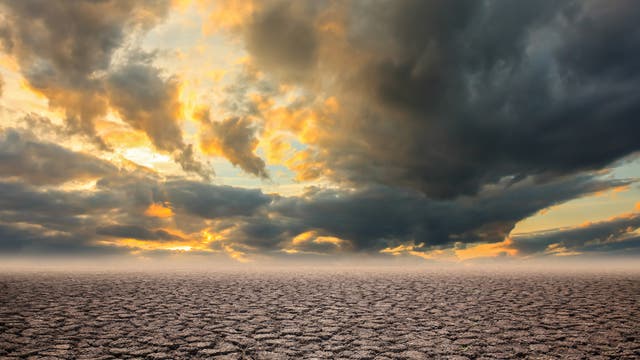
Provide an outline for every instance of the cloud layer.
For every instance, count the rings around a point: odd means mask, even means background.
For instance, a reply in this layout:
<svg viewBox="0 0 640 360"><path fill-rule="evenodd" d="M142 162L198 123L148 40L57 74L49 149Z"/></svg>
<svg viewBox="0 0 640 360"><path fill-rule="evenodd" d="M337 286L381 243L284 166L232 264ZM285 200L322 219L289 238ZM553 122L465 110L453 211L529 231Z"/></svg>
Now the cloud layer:
<svg viewBox="0 0 640 360"><path fill-rule="evenodd" d="M486 185L511 175L516 180L532 176L547 178L599 168L638 149L636 112L640 103L636 90L639 86L636 65L638 38L634 24L640 8L632 1L602 2L543 1L525 4L490 1L380 1L374 5L357 1L346 4L309 5L277 3L260 5L246 25L246 48L259 68L271 73L279 80L296 83L315 89L316 94L335 94L342 106L334 121L316 123L318 133L308 141L317 151L314 159L324 167L322 173L337 181L410 187L433 197L446 198L473 194ZM254 36L260 38L264 48L252 44ZM304 47L290 45L304 41Z"/></svg>
<svg viewBox="0 0 640 360"><path fill-rule="evenodd" d="M444 200L431 199L416 191L380 186L351 190L311 188L301 196L267 195L260 191L179 179L163 180L142 169L121 169L89 155L65 150L54 144L40 142L17 130L6 130L0 146L3 156L22 159L22 167L3 167L2 198L2 229L7 235L2 244L3 252L27 252L63 246L68 250L112 253L117 248L153 247L168 243L178 246L198 246L205 251L241 251L245 254L256 254L361 252L375 254L385 249L410 244L416 252L425 252L481 242L498 243L508 236L516 222L541 210L573 198L615 187L627 185L628 181L598 180L591 176L578 176L540 183L529 179L483 191L475 196ZM548 245L559 244L567 248L584 250L594 245L592 239L600 239L600 246L613 246L614 241L604 241L606 236L616 238L638 227L637 215L590 225L580 230L562 231L531 237L516 237L514 248L524 254L548 251ZM48 188L42 185L56 185L71 180L54 171L44 171L36 166L37 162L60 165L61 160L70 167L66 175L77 180L99 178L94 191ZM162 216L156 216L147 209L154 206L171 209ZM144 246L134 241L148 242ZM636 243L629 240L628 247Z"/></svg>
<svg viewBox="0 0 640 360"><path fill-rule="evenodd" d="M349 254L385 256L408 254L425 258L452 253L463 259L473 253L522 257L638 253L638 213L624 210L611 219L514 235L515 224L558 205L621 187L636 189L637 176L613 176L612 166L640 151L640 77L637 65L640 59L640 6L633 0L541 1L532 2L407 0L395 1L296 1L196 2L183 8L169 1L81 1L53 3L36 0L0 1L0 95L25 107L17 110L1 101L0 116L7 117L0 129L0 254L149 254L168 251L191 251L201 254L224 254L240 261L261 256L303 256ZM266 192L283 181L299 190L291 194ZM218 157L240 170L238 174L212 167ZM46 102L42 107L20 100L28 95ZM195 54L204 58L205 68L193 68ZM201 16L202 29L186 24Z"/></svg>

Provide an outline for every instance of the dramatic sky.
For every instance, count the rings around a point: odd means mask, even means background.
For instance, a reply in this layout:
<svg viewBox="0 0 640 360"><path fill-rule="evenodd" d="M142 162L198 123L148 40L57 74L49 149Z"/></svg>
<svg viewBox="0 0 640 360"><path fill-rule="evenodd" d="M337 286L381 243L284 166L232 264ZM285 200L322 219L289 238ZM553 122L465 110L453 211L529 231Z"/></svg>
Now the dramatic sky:
<svg viewBox="0 0 640 360"><path fill-rule="evenodd" d="M562 259L640 256L640 3L634 0L526 1L457 0L275 1L224 0L216 1L60 1L10 0L0 2L0 256L14 258L40 256L119 256L135 259L186 257L252 262L262 259L327 259L349 257L458 262L480 259Z"/></svg>

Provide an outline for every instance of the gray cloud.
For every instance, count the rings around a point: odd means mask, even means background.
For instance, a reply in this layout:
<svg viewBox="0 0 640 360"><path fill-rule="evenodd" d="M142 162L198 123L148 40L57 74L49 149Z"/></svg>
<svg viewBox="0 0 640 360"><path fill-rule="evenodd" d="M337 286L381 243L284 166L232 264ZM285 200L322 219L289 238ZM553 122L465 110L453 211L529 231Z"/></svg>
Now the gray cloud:
<svg viewBox="0 0 640 360"><path fill-rule="evenodd" d="M181 106L178 98L179 94L178 81L174 78L162 78L160 69L147 64L127 64L110 73L106 81L106 87L110 105L116 110L125 121L135 129L144 131L157 149L163 151L175 154L175 159L185 171L196 172L207 180L213 175L213 171L195 159L191 145L185 145L178 122Z"/></svg>
<svg viewBox="0 0 640 360"><path fill-rule="evenodd" d="M265 3L239 33L256 64L269 78L299 85L316 97L304 105L318 104L334 94L341 104L330 122L318 121L311 160L322 165L318 172L347 187L336 189L311 189L301 196L282 197L251 190L178 179L163 179L142 169L121 171L99 159L7 129L0 141L0 237L2 252L110 252L113 248L94 245L107 236L162 242L181 238L161 228L169 222L187 236L196 236L206 228L226 236L211 246L228 243L248 252L280 253L300 233L314 233L313 237L296 245L297 250L316 253L345 251L372 252L406 243L425 244L416 251L503 240L518 221L550 206L631 181L599 180L592 171L640 149L638 120L640 79L637 74L640 43L636 24L640 8L634 1L543 1L523 3L491 1L410 1ZM151 64L152 55L138 52L113 65L113 53L122 47L129 33L149 28L166 16L167 3L100 1L55 5L38 1L4 2L0 39L5 50L15 56L29 86L48 97L51 106L65 109L67 128L91 136L99 143L93 124L111 105L132 128L145 132L158 150L172 154L185 170L205 174L210 172L194 158L192 145L186 144L177 121L179 106L176 80ZM263 117L258 107L246 99L255 88L264 87L262 94L273 95L278 87L248 71L244 80L227 88L231 98L221 106L232 116L220 122L202 121L206 130L200 145L214 150L251 175L267 178L264 162L255 154L256 132L253 120ZM546 253L551 245L578 252L638 251L637 214L580 228L514 236L512 246L524 255ZM329 10L341 12L345 34L329 36L319 25ZM75 179L99 179L93 191L66 190L54 187ZM168 203L174 214L169 221L143 214L152 203ZM344 246L315 240L319 236L333 236L345 240Z"/></svg>
<svg viewBox="0 0 640 360"><path fill-rule="evenodd" d="M205 152L218 152L230 161L234 166L238 166L246 172L264 179L268 178L269 176L265 168L265 162L258 156L254 152L258 142L252 122L246 118L229 118L221 121L205 122L205 130L201 136L201 144Z"/></svg>
<svg viewBox="0 0 640 360"><path fill-rule="evenodd" d="M257 251L276 253L290 246L292 239L301 233L313 232L318 236L335 236L345 241L339 245L311 240L298 244L298 249L311 252L336 251L376 252L384 248L406 243L424 244L423 250L477 242L500 242L507 236L516 222L550 206L587 194L617 186L627 185L630 181L616 180L600 180L588 175L568 177L541 182L528 178L515 183L507 180L498 185L485 188L476 195L448 199L434 200L417 191L382 186L375 186L349 190L311 188L304 195L287 197L265 194L259 191L178 179L164 180L142 169L124 172L105 165L102 160L45 143L29 142L12 129L3 144L14 144L12 155L14 159L27 159L14 166L4 167L0 184L0 218L13 230L29 235L30 242L35 241L36 229L42 232L44 242L52 233L69 239L81 237L81 244L91 244L101 237L110 236L162 242L181 238L162 229L166 224L163 219L146 216L145 211L152 203L164 203L171 207L177 230L185 234L199 233L208 228L217 233L226 233L225 242ZM85 178L86 169L92 169L91 177L101 175L94 191L66 190L39 187L6 179L23 178L37 184L58 184L73 179L72 175ZM48 166L74 169L64 177L31 169L33 154L48 155L38 160ZM571 238L594 238L582 233L575 233ZM533 243L543 247L550 241L538 239ZM609 227L602 227L601 234L607 234ZM620 228L631 226L625 222Z"/></svg>
<svg viewBox="0 0 640 360"><path fill-rule="evenodd" d="M31 249L44 249L58 243L68 246L77 241L75 251L83 247L97 251L94 244L105 236L160 242L183 239L161 228L166 226L163 219L146 216L144 211L153 203L166 203L171 207L177 230L185 234L197 234L206 229L225 234L224 243L249 251L275 254L291 246L291 240L301 233L312 232L316 234L312 239L295 245L297 250L317 253L350 251L375 253L384 248L406 243L424 244L420 250L449 247L465 243L502 241L517 221L549 206L593 192L628 184L628 181L603 181L589 176L571 177L539 183L527 178L513 185L506 181L499 186L484 189L476 196L445 200L432 200L417 191L378 186L351 190L312 189L300 196L284 197L264 194L260 191L177 179L164 181L140 170L126 173L118 172L110 173L98 181L94 191L44 189L8 180L0 183L0 217L6 222L4 230L21 234ZM344 240L340 244L313 240L319 236L334 236ZM6 247L18 252L21 247L12 240L6 240ZM35 246L42 240L42 247Z"/></svg>
<svg viewBox="0 0 640 360"><path fill-rule="evenodd" d="M50 106L65 109L68 129L86 134L104 149L108 147L96 134L94 120L106 113L107 106L100 74L108 70L113 54L123 43L128 33L150 28L166 15L168 10L168 1L127 2L123 1L90 1L68 2L53 5L49 2L39 0L3 1L0 8L6 20L0 31L0 36L5 51L15 55L22 73L31 87L48 97Z"/></svg>
<svg viewBox="0 0 640 360"><path fill-rule="evenodd" d="M180 107L178 96L178 85L177 80L170 78L165 80L161 77L159 69L146 65L129 64L109 74L107 81L107 91L110 103L119 113L123 119L135 129L144 131L157 149L170 152L184 148L181 132L177 122L177 118Z"/></svg>
<svg viewBox="0 0 640 360"><path fill-rule="evenodd" d="M176 209L185 211L189 214L209 219L213 219L222 217L249 216L254 214L271 201L271 198L258 190L253 190L224 186L205 184L196 182L180 180L166 182L163 187L164 200L169 201Z"/></svg>
<svg viewBox="0 0 640 360"><path fill-rule="evenodd" d="M130 238L142 240L169 241L167 240L183 240L182 238L161 229L156 230L152 230L136 225L113 225L109 226L98 227L96 231L98 235L103 235L124 238Z"/></svg>
<svg viewBox="0 0 640 360"><path fill-rule="evenodd" d="M640 227L640 213L634 213L599 222L590 223L577 227L565 229L554 229L547 231L513 236L513 247L523 255L552 254L553 249L561 248L565 251L576 252L592 252L625 254L640 253L640 236L633 232Z"/></svg>
<svg viewBox="0 0 640 360"><path fill-rule="evenodd" d="M214 172L195 159L191 148L183 142L181 130L176 122L180 107L177 82L173 77L163 78L159 70L150 64L154 53L145 53L134 49L127 52L123 64L114 68L112 62L115 52L121 48L130 34L147 30L162 20L168 13L169 1L145 1L137 2L115 1L83 1L53 5L37 0L19 2L7 1L2 3L1 8L7 20L0 34L5 50L15 56L22 72L31 87L48 98L50 106L65 109L67 132L86 134L103 149L108 149L107 145L95 132L95 120L105 115L109 106L114 107L126 122L135 129L145 132L158 150L174 153L175 158L185 171L195 172L208 179Z"/></svg>
<svg viewBox="0 0 640 360"><path fill-rule="evenodd" d="M74 180L85 180L96 179L119 172L117 168L110 163L85 154L70 151L56 144L40 142L29 134L13 129L6 129L0 132L0 176L7 177L15 177L35 185L55 185Z"/></svg>
<svg viewBox="0 0 640 360"><path fill-rule="evenodd" d="M65 233L43 232L41 228L16 224L12 224L0 223L0 253L4 254L23 255L61 255L65 256L72 255L121 255L125 253L124 249L95 244L90 241L90 238L78 233L73 234Z"/></svg>
<svg viewBox="0 0 640 360"><path fill-rule="evenodd" d="M374 251L408 242L424 243L426 247L450 246L455 243L500 242L506 237L518 221L529 216L546 207L621 183L597 181L590 177L576 177L544 183L535 183L528 180L520 184L481 192L477 197L463 197L453 200L432 200L417 192L386 187L372 187L350 192L331 190L319 190L300 197L283 198L273 204L271 210L287 218L307 230L315 230L353 242L354 248L361 251Z"/></svg>
<svg viewBox="0 0 640 360"><path fill-rule="evenodd" d="M38 224L55 230L66 231L67 227L90 225L90 220L100 218L108 211L124 207L127 203L116 192L101 192L65 191L52 189L46 190L16 182L4 181L0 183L0 189L3 195L0 199L2 217L4 221L31 223Z"/></svg>
<svg viewBox="0 0 640 360"><path fill-rule="evenodd" d="M302 78L315 64L317 56L317 40L313 23L309 19L309 13L313 11L313 3L307 2L295 2L291 3L281 2L266 2L265 11L257 13L250 21L245 31L244 36L247 49L257 60L261 65L271 70L278 71L282 70L281 75L294 78Z"/></svg>
<svg viewBox="0 0 640 360"><path fill-rule="evenodd" d="M313 2L321 10L306 11L308 24L317 23L326 12L339 11L344 15L345 36L341 43L314 26L317 43L320 68L312 62L300 62L295 72L306 72L306 81L318 94L337 94L342 110L336 117L311 146L318 150L313 160L320 162L327 171L322 172L334 180L358 185L379 184L416 189L434 198L449 198L477 193L484 185L495 183L509 175L516 180L532 176L546 179L601 168L613 161L640 149L638 138L632 135L640 131L635 115L640 109L640 78L635 74L639 45L635 20L640 14L640 8L634 1L541 1L524 4L487 0L483 1L407 1L351 2L342 10L332 9L335 4ZM278 28L260 27L262 38L278 37L281 30L294 27L298 19L288 7L266 5L255 19L278 17ZM285 60L281 68L273 69L262 53L247 47L262 69L285 80L292 78L279 74L289 68ZM275 42L265 42L274 57L295 57L295 53ZM249 31L256 25L250 21L247 25Z"/></svg>

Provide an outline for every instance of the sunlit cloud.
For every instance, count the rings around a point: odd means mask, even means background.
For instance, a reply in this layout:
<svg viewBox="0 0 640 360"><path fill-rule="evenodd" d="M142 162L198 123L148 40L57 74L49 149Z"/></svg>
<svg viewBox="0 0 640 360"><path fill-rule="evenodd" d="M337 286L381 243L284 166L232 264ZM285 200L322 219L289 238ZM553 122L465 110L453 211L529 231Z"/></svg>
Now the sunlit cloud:
<svg viewBox="0 0 640 360"><path fill-rule="evenodd" d="M0 3L0 240L0 252L17 256L61 253L144 257L167 253L225 257L242 263L261 259L296 259L353 256L431 262L509 261L545 257L560 261L589 256L619 256L639 254L640 170L638 114L638 39L633 36L640 10L632 1L613 5L607 1L504 4L429 2L176 0L127 2L68 2L48 8L33 0Z"/></svg>
<svg viewBox="0 0 640 360"><path fill-rule="evenodd" d="M145 215L148 216L162 218L172 217L173 216L173 212L170 207L166 206L163 204L156 203L152 203L145 211Z"/></svg>
<svg viewBox="0 0 640 360"><path fill-rule="evenodd" d="M504 256L514 256L518 253L517 249L511 248L512 240L508 238L503 241L498 243L482 244L472 244L462 248L456 248L454 251L457 258L461 260L467 260L477 258Z"/></svg>

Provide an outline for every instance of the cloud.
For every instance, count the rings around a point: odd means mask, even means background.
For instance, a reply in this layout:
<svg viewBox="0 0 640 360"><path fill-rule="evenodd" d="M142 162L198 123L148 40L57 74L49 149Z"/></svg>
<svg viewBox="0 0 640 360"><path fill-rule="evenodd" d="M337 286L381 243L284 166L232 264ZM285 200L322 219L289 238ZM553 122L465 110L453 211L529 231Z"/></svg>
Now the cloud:
<svg viewBox="0 0 640 360"><path fill-rule="evenodd" d="M205 99L203 93L193 97L199 104L204 101L220 119L197 113L198 133L182 132L181 78L165 71L155 53L140 50L137 38L167 17L170 2L82 1L52 5L33 0L0 4L0 43L33 91L46 97L51 108L64 111L64 128L36 114L27 116L24 123L34 131L4 129L0 138L0 248L7 252L165 252L174 247L246 259L260 255L287 256L329 254L409 254L428 259L440 253L465 258L479 255L564 255L637 250L637 214L572 228L529 234L510 234L516 223L550 206L634 182L603 177L600 170L619 159L639 150L640 77L636 76L640 45L636 23L640 10L634 1L533 2L463 1L272 1L223 4L217 17L249 54L220 87L207 92L223 98ZM107 123L146 137L156 150L169 155L186 171L209 179L214 173L198 154L223 156L235 166L263 180L270 176L261 155L296 172L297 180L326 180L332 186L307 188L301 195L281 196L259 190L213 184L127 166L118 167L98 157L38 139L34 134L84 133L104 150L118 145L100 137Z"/></svg>
<svg viewBox="0 0 640 360"><path fill-rule="evenodd" d="M475 196L467 196L454 199L430 199L418 191L382 186L374 186L348 190L312 188L302 195L286 197L265 194L260 191L179 179L164 180L141 169L119 170L100 159L25 137L15 130L9 130L2 142L3 153L10 153L13 161L3 161L3 176L5 180L0 183L0 214L3 221L28 227L33 241L35 228L46 234L82 235L82 244L94 244L105 236L142 240L159 243L170 241L197 241L204 230L217 235L210 246L224 250L225 246L244 253L278 253L286 250L292 253L355 252L377 253L381 250L407 244L423 244L412 249L415 253L475 243L500 243L508 236L515 223L543 209L577 197L631 183L624 180L599 180L589 175L568 177L542 182L529 178L516 183L506 180L498 185L486 187ZM100 177L91 191L40 188L41 184L55 185L88 177ZM164 204L161 209L170 209L170 216L149 216L149 209ZM513 238L519 252L528 253L519 238ZM550 241L538 239L534 243L545 248ZM26 180L34 185L6 180L14 178ZM55 168L67 168L64 174L56 172ZM577 234L576 238L589 239L586 234Z"/></svg>
<svg viewBox="0 0 640 360"><path fill-rule="evenodd" d="M147 30L161 20L168 12L168 1L123 2L119 1L83 1L51 5L38 0L17 1L5 1L0 6L5 22L0 31L2 44L6 52L14 55L30 87L48 98L50 107L65 109L68 129L86 134L104 149L108 147L96 133L95 120L106 113L107 109L101 74L108 70L114 53L123 43L131 32Z"/></svg>
<svg viewBox="0 0 640 360"><path fill-rule="evenodd" d="M169 152L181 149L184 145L177 119L180 108L180 104L178 100L178 84L176 79L170 78L165 80L160 75L160 70L151 66L136 64L129 64L109 74L107 81L107 91L110 103L123 119L135 129L144 131L157 149Z"/></svg>
<svg viewBox="0 0 640 360"><path fill-rule="evenodd" d="M72 180L79 181L93 180L118 172L118 168L110 163L82 153L70 151L56 144L39 142L36 138L28 133L9 128L0 132L0 176L7 178L15 177L34 185L58 185Z"/></svg>
<svg viewBox="0 0 640 360"><path fill-rule="evenodd" d="M313 10L313 4L309 2L299 2L291 3L281 2L267 3L263 11L256 12L247 25L244 35L244 39L247 49L261 65L268 69L276 71L282 70L283 74L288 77L302 78L314 66L317 55L317 40L313 22L309 20L308 12Z"/></svg>
<svg viewBox="0 0 640 360"><path fill-rule="evenodd" d="M59 242L79 252L83 247L96 253L101 249L111 251L106 245L148 251L186 245L203 251L222 252L246 258L256 255L364 253L377 253L381 250L412 244L411 252L428 254L433 251L454 247L461 250L466 244L485 243L502 244L516 222L544 208L584 195L627 184L630 181L598 180L591 176L567 177L539 183L530 178L514 184L508 181L496 186L485 188L475 196L460 197L455 199L430 199L418 191L380 186L348 190L312 188L300 196L267 195L260 191L179 179L163 179L140 169L107 172L91 191L41 187L7 180L18 176L24 170L8 168L0 185L0 217L6 233L19 234L29 245L29 251L48 248ZM171 216L149 216L149 209L155 205L170 206ZM66 150L65 156L99 164L103 161ZM13 241L6 241L6 247L18 252L24 249ZM514 238L514 249L527 254L519 238ZM71 161L59 156L46 160L61 167L60 161ZM123 243L107 238L137 240ZM571 250L571 245L565 242L564 246Z"/></svg>
<svg viewBox="0 0 640 360"><path fill-rule="evenodd" d="M120 114L121 118L135 129L145 132L157 150L175 154L175 159L185 171L196 172L207 180L213 175L213 171L197 161L194 157L192 145L185 145L178 121L181 110L181 105L179 99L179 85L176 79L171 77L164 79L161 75L160 69L146 64L127 63L127 64L112 71L105 82L110 105Z"/></svg>
<svg viewBox="0 0 640 360"><path fill-rule="evenodd" d="M110 226L98 227L96 231L98 235L103 235L121 238L130 238L142 240L166 241L171 240L184 240L180 237L161 229L153 230L147 229L143 227L135 225L112 225Z"/></svg>
<svg viewBox="0 0 640 360"><path fill-rule="evenodd" d="M264 179L268 178L269 176L265 168L265 163L260 157L255 154L255 150L258 144L254 129L251 121L246 118L229 118L224 120L204 123L205 130L201 133L201 148L204 153L221 155L228 159L234 166L238 166L246 172Z"/></svg>
<svg viewBox="0 0 640 360"><path fill-rule="evenodd" d="M323 236L314 231L307 231L292 238L289 246L282 251L291 254L303 253L308 254L323 254L323 255L335 253L346 252L350 250L350 244L349 242L339 238L331 236Z"/></svg>
<svg viewBox="0 0 640 360"><path fill-rule="evenodd" d="M639 46L634 23L640 9L632 0L614 3L603 1L575 2L540 1L524 4L488 1L383 1L374 3L355 1L348 4L310 2L256 6L251 17L244 24L244 34L259 31L259 39L288 39L290 29L302 27L292 41L263 41L260 48L251 46L251 38L243 38L255 64L259 69L283 82L300 85L319 98L310 103L318 110L327 94L335 96L341 105L331 121L314 121L314 136L303 139L312 151L307 161L320 169L309 174L352 186L383 185L415 189L433 198L453 198L477 193L486 185L510 176L516 181L532 176L549 179L601 168L620 158L640 149L639 138L632 136L640 130L634 116L640 109L640 78L634 75ZM277 120L263 108L266 126ZM306 44L295 52L288 45L299 42ZM287 129L301 136L309 128ZM273 21L279 26L259 26ZM297 22L302 18L306 19L304 26Z"/></svg>
<svg viewBox="0 0 640 360"><path fill-rule="evenodd" d="M258 190L253 190L224 186L205 184L197 182L181 180L167 181L163 187L163 193L168 201L172 204L174 211L184 211L190 214L204 218L211 219L222 217L249 216L254 214L271 201L271 198Z"/></svg>
<svg viewBox="0 0 640 360"><path fill-rule="evenodd" d="M175 159L185 171L198 173L207 180L214 172L195 159L192 149L184 143L178 121L180 109L177 80L173 77L162 78L160 69L150 64L154 54L127 48L119 61L114 60L116 52L124 47L131 36L149 29L164 19L169 9L169 1L147 1L135 2L109 1L81 1L50 6L36 0L18 2L4 2L0 9L7 21L1 32L5 51L14 56L30 88L48 98L50 107L63 109L66 115L65 122L67 132L85 134L102 149L111 148L96 132L96 121L105 116L111 107L119 113L124 121L134 129L143 131L158 150L174 154Z"/></svg>
<svg viewBox="0 0 640 360"><path fill-rule="evenodd" d="M61 255L65 256L74 255L123 255L125 252L121 249L91 243L88 239L81 234L72 234L60 232L43 232L39 227L28 226L17 224L0 223L0 252L4 254L23 255Z"/></svg>
<svg viewBox="0 0 640 360"><path fill-rule="evenodd" d="M408 243L423 243L426 251L432 247L447 247L457 243L500 242L508 235L518 221L534 214L540 209L615 185L615 183L597 181L589 177L578 177L543 183L536 183L528 180L516 185L485 190L476 197L463 197L453 200L432 200L417 192L386 187L372 187L350 191L330 190L316 190L299 197L282 198L274 202L270 210L307 230L320 230L325 234L352 242L355 251L375 251Z"/></svg>
<svg viewBox="0 0 640 360"><path fill-rule="evenodd" d="M640 215L636 213L630 213L599 222L587 223L576 227L556 229L540 232L516 235L512 237L512 246L524 255L577 255L585 252L628 255L640 253Z"/></svg>

